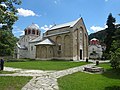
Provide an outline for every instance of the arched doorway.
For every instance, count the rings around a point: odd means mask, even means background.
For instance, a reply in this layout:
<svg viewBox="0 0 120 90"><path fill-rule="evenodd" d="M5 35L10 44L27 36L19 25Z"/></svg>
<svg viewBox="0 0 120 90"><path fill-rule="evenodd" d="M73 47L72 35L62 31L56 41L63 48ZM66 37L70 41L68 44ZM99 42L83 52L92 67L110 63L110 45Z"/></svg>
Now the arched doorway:
<svg viewBox="0 0 120 90"><path fill-rule="evenodd" d="M44 45L42 48L41 46L41 58L47 58L47 49Z"/></svg>

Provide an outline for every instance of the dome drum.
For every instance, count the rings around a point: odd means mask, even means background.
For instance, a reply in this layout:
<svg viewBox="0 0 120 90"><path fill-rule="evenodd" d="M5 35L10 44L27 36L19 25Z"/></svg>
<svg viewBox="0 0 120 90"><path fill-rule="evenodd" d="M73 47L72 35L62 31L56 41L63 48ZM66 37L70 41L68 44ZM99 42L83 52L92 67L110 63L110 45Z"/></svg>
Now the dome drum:
<svg viewBox="0 0 120 90"><path fill-rule="evenodd" d="M38 25L37 24L33 24L29 26L23 31L25 31L25 35L40 35L40 30Z"/></svg>

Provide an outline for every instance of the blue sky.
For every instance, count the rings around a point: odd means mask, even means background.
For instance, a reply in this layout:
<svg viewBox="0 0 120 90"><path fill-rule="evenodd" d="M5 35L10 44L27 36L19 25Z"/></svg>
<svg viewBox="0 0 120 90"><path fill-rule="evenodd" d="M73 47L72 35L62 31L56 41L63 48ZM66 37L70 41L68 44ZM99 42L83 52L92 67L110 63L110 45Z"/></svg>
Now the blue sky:
<svg viewBox="0 0 120 90"><path fill-rule="evenodd" d="M120 0L22 0L22 4L20 6L16 6L17 10L18 8L19 13L17 14L19 18L19 20L15 23L13 27L14 27L13 32L15 36L19 37L19 36L24 34L23 32L25 28L33 23L38 24L38 25L43 33L44 32L52 25L55 24L60 24L72 21L77 19L80 17L84 18L83 19L89 34L100 30L105 28L105 24L109 13L112 13L113 17L117 18L116 19L116 23L119 23L120 21L120 16L117 15L120 13Z"/></svg>

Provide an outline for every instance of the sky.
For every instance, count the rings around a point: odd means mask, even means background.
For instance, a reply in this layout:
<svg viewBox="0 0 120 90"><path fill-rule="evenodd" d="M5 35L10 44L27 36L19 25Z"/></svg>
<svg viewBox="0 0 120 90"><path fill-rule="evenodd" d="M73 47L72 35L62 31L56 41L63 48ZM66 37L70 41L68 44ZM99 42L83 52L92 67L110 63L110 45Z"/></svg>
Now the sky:
<svg viewBox="0 0 120 90"><path fill-rule="evenodd" d="M114 18L115 16L116 22L116 23L120 23L120 16L118 15L120 12L120 0L22 0L22 4L16 7L18 11L18 13L17 15L19 18L15 23L13 26L13 34L17 37L24 35L24 29L33 23L37 24L39 26L42 33L49 29L52 25L57 24L61 24L69 22L76 20L81 17L83 18L83 19L89 35L90 34L96 32L105 28L108 15L109 15L111 12Z"/></svg>

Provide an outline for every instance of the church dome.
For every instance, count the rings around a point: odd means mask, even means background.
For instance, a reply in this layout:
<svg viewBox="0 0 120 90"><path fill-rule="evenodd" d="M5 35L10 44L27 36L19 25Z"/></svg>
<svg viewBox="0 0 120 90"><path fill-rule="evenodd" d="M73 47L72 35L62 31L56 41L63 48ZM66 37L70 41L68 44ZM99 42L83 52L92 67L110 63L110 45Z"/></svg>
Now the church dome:
<svg viewBox="0 0 120 90"><path fill-rule="evenodd" d="M39 37L40 33L40 29L38 25L33 23L31 25L26 28L25 28L24 32L25 30L25 35L38 35Z"/></svg>
<svg viewBox="0 0 120 90"><path fill-rule="evenodd" d="M100 43L98 39L94 38L90 40L90 44L93 45L98 45Z"/></svg>
<svg viewBox="0 0 120 90"><path fill-rule="evenodd" d="M40 29L38 25L33 23L31 23L33 24L29 26L25 29L32 29L39 30Z"/></svg>

